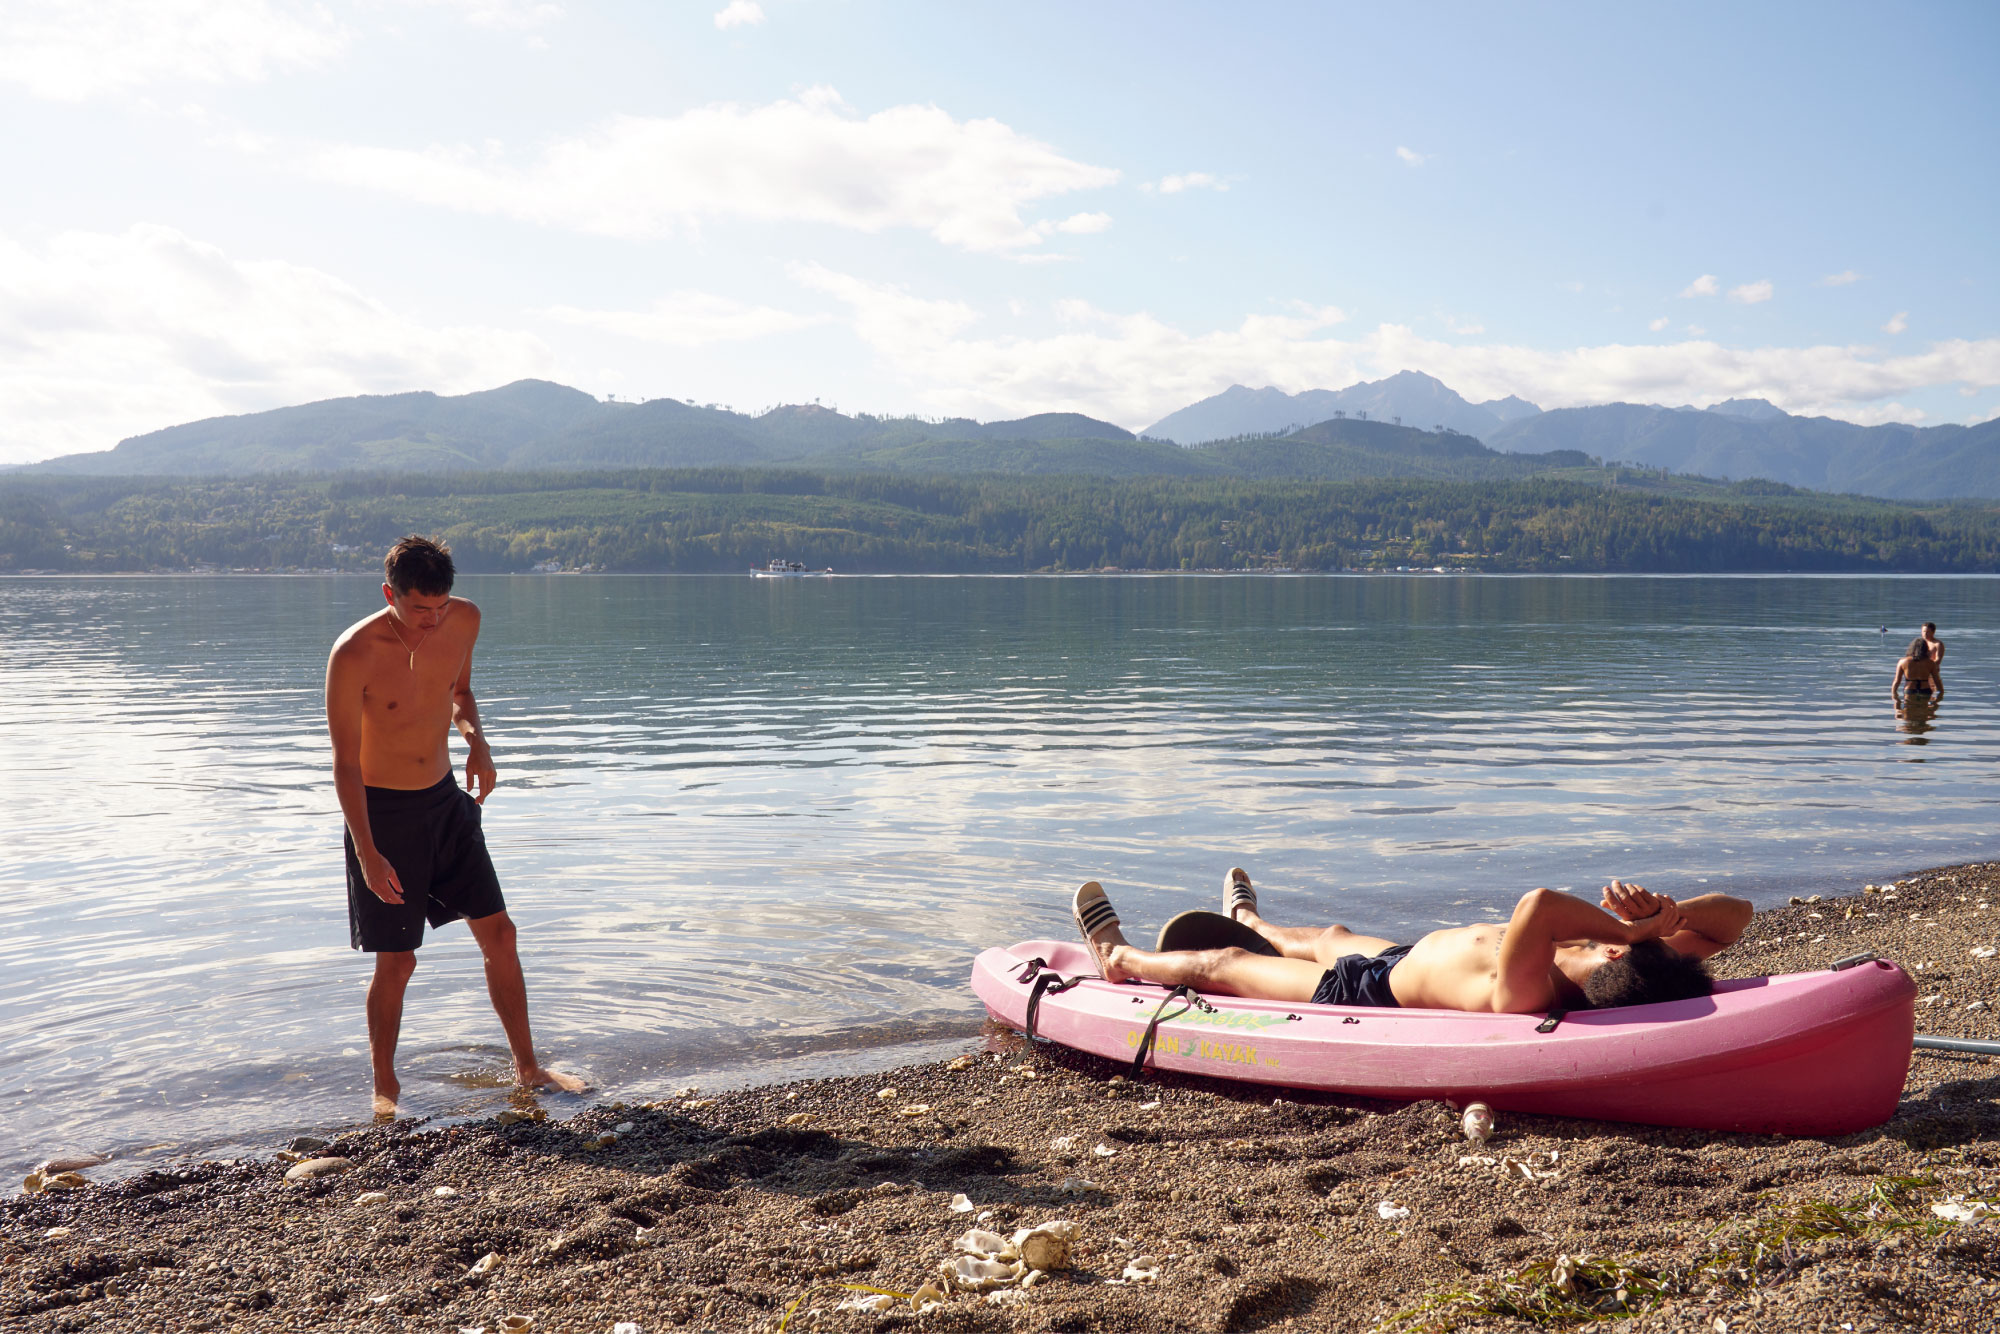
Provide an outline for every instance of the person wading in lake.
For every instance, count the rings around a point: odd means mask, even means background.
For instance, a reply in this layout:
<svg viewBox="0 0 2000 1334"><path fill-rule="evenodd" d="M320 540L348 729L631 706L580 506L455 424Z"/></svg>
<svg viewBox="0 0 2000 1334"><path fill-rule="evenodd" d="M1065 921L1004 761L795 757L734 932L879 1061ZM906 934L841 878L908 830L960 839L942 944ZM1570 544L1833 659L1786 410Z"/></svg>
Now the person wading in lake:
<svg viewBox="0 0 2000 1334"><path fill-rule="evenodd" d="M510 1045L518 1084L582 1092L584 1081L541 1068L534 1055L516 937L482 833L480 811L497 778L471 686L471 661L481 614L472 602L450 596L455 570L447 547L414 535L397 542L384 557L386 607L345 630L330 653L326 679L326 705L337 797L344 817L347 884L352 947L376 955L366 1005L376 1113L395 1114L401 1089L393 1068L405 993L425 931L463 917L483 954L487 988ZM447 739L454 726L468 744L465 791L455 783Z"/></svg>
<svg viewBox="0 0 2000 1334"><path fill-rule="evenodd" d="M1921 639L1928 649L1931 661L1940 668L1946 647L1936 636L1936 624L1932 622L1924 622L1920 629Z"/></svg>
<svg viewBox="0 0 2000 1334"><path fill-rule="evenodd" d="M1914 698L1934 698L1942 696L1943 688L1938 665L1926 640L1921 637L1910 642L1904 657L1898 662L1892 682L1892 696L1900 702L1904 695Z"/></svg>
<svg viewBox="0 0 2000 1334"><path fill-rule="evenodd" d="M1714 985L1702 961L1737 941L1752 917L1750 903L1724 894L1705 894L1682 903L1615 880L1603 890L1602 908L1557 891L1536 888L1521 897L1509 921L1435 930L1408 946L1354 933L1343 926L1307 928L1277 926L1260 916L1251 879L1240 869L1231 869L1225 889L1225 911L1279 952L1277 957L1237 947L1161 952L1141 951L1125 941L1117 914L1097 882L1087 882L1074 894L1073 915L1106 980L1190 986L1197 991L1292 1002L1510 1013L1644 1004L1709 995Z"/></svg>

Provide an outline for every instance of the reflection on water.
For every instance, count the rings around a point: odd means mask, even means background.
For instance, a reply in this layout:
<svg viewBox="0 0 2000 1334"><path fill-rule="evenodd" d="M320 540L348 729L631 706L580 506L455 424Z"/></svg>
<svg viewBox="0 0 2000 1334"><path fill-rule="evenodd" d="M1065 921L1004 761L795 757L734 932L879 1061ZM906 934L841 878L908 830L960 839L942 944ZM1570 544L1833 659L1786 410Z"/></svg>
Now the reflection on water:
<svg viewBox="0 0 2000 1334"><path fill-rule="evenodd" d="M1588 887L1620 874L1675 892L1734 884L1765 893L1993 852L1992 582L1969 579L819 579L469 578L462 589L487 612L475 675L503 784L484 809L488 836L516 917L541 1046L615 1096L645 1096L693 1082L823 1072L966 1041L981 1015L964 982L971 955L986 944L1067 932L1066 890L1099 877L1139 929L1218 896L1222 870L1242 863L1291 918L1347 921L1399 936L1501 912L1529 884ZM365 1118L364 960L347 951L337 817L323 737L320 677L334 635L380 603L370 579L0 580L0 1167L60 1149L246 1143ZM423 950L407 1007L401 1067L411 1108L440 1114L498 1107L505 1054L468 935L452 926ZM1929 616L1954 643L1952 708L1905 706L1886 727L1879 694L1896 654L1878 628Z"/></svg>
<svg viewBox="0 0 2000 1334"><path fill-rule="evenodd" d="M1898 700L1894 711L1899 722L1898 730L1907 734L1903 744L1914 746L1928 745L1928 738L1925 734L1932 730L1932 723L1939 710L1941 699L1927 693L1908 695ZM1921 762L1924 757L1910 757L1916 762Z"/></svg>

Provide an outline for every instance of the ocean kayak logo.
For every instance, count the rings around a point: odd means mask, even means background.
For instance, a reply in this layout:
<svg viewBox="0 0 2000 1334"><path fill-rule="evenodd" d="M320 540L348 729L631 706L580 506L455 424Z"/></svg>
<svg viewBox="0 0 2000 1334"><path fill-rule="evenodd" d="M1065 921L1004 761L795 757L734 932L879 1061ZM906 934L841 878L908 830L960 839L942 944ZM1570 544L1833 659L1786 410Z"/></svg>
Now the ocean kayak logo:
<svg viewBox="0 0 2000 1334"><path fill-rule="evenodd" d="M1236 1064L1277 1068L1279 1063L1276 1057L1261 1058L1255 1045L1200 1036L1183 1037L1159 1031L1154 1040L1154 1051L1170 1052L1182 1057ZM1169 1021L1176 1026L1200 1026L1257 1031L1286 1022L1283 1016L1258 1013L1231 1012L1218 1009L1211 1012L1193 1011ZM1136 1049L1143 1039L1143 1030L1131 1029L1125 1034L1128 1048Z"/></svg>

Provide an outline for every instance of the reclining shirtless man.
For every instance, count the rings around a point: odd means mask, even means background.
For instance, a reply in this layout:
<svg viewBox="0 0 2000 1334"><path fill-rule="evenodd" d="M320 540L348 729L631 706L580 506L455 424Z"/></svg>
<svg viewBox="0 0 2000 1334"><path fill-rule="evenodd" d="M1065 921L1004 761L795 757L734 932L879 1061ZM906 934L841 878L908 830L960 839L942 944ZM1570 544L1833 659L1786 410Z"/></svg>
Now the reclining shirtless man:
<svg viewBox="0 0 2000 1334"><path fill-rule="evenodd" d="M1511 1013L1633 1005L1708 995L1714 986L1703 960L1736 941L1753 915L1749 902L1723 894L1705 894L1684 902L1615 880L1603 890L1602 909L1565 893L1537 888L1521 896L1509 921L1435 930L1408 946L1354 933L1344 926L1310 928L1278 926L1259 916L1256 892L1239 867L1230 871L1223 903L1229 916L1252 929L1279 952L1277 958L1236 947L1155 953L1127 943L1114 908L1096 881L1076 890L1073 913L1105 979L1115 982L1135 979L1204 992L1293 1002Z"/></svg>

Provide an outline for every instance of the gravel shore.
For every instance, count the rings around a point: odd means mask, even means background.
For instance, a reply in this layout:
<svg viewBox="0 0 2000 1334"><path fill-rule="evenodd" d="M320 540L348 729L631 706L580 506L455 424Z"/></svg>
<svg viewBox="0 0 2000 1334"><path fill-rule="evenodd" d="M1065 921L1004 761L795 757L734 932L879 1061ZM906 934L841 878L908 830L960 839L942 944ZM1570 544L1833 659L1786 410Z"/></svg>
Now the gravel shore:
<svg viewBox="0 0 2000 1334"><path fill-rule="evenodd" d="M392 1330L608 1334L623 1321L645 1330L1179 1331L1570 1328L1588 1318L1620 1333L2000 1328L2000 1070L1986 1056L1917 1053L1897 1115L1883 1127L1831 1140L1723 1135L1505 1113L1483 1152L1465 1142L1456 1112L1435 1101L1401 1106L1172 1076L1127 1084L1108 1063L994 1033L966 1057L892 1072L592 1109L570 1121L384 1126L261 1161L189 1162L119 1182L18 1195L0 1210L0 1326L10 1331ZM2000 862L1930 870L1869 892L1851 884L1759 915L1742 942L1714 962L1720 976L1814 969L1860 949L1898 960L1918 982L1920 1032L1996 1040L2000 944ZM982 1292L946 1284L939 1269L971 1228L998 1235L1059 1219L1074 1226L1066 1266ZM929 1282L947 1291L920 1313L909 1299Z"/></svg>

